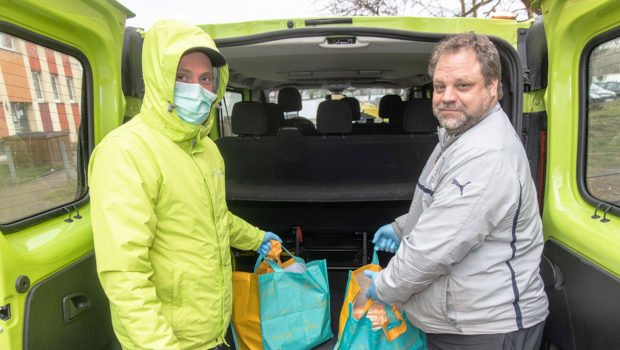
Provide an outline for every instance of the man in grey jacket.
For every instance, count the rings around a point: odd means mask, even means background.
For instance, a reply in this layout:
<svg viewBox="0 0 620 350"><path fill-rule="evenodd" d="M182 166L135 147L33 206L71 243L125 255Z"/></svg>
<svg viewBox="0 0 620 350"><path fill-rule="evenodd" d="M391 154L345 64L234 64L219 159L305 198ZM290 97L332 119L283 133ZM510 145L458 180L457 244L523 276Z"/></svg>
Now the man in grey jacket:
<svg viewBox="0 0 620 350"><path fill-rule="evenodd" d="M376 232L373 241L378 249L396 253L382 272L367 272L373 281L367 295L389 304L401 304L412 323L426 332L429 349L539 349L548 308L548 304L539 270L540 259L543 247L542 223L539 215L536 192L524 149L518 136L498 102L502 95L500 61L496 48L486 36L467 33L446 38L439 43L430 61L429 72L434 81L433 111L440 123L439 142L420 176L409 213L382 227Z"/></svg>

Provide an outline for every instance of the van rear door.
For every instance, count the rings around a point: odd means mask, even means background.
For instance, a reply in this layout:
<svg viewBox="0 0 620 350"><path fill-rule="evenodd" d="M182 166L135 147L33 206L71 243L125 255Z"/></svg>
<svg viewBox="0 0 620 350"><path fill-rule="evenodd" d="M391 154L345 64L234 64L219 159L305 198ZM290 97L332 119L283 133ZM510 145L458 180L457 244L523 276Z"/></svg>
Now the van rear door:
<svg viewBox="0 0 620 350"><path fill-rule="evenodd" d="M114 349L119 347L111 328L108 302L96 276L89 208L86 172L90 153L95 144L103 135L121 122L123 102L120 90L120 67L124 20L132 13L113 1L99 0L0 1L0 349Z"/></svg>
<svg viewBox="0 0 620 350"><path fill-rule="evenodd" d="M550 315L546 323L545 341L562 349L605 349L620 348L620 300L620 210L620 98L602 98L593 92L593 86L602 81L620 81L620 7L617 0L571 1L543 0L543 15L548 51L548 84L544 96L547 119L546 177L542 215L546 240L541 269L550 303Z"/></svg>

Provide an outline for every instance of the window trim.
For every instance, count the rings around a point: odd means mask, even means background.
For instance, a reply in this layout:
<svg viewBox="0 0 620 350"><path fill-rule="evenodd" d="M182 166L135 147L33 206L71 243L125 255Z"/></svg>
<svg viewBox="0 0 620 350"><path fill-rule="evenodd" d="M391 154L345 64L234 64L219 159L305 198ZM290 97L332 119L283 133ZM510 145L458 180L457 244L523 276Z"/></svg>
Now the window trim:
<svg viewBox="0 0 620 350"><path fill-rule="evenodd" d="M74 78L67 76L65 76L66 78L67 87L70 99L70 102L73 103L75 102L75 99L73 91L73 86L72 79Z"/></svg>
<svg viewBox="0 0 620 350"><path fill-rule="evenodd" d="M54 102L59 103L61 102L58 81L58 74L50 73L50 79L52 87L52 90Z"/></svg>
<svg viewBox="0 0 620 350"><path fill-rule="evenodd" d="M23 102L9 102L9 106L14 127L16 131L19 130L19 133L26 132L30 132L30 122L28 119L27 108L17 108L22 107L27 103ZM26 126L25 127L26 130L21 130L25 128L24 127L21 122L22 118L18 117L17 110L22 111ZM19 124L19 129L18 127Z"/></svg>
<svg viewBox="0 0 620 350"><path fill-rule="evenodd" d="M577 173L577 186L580 193L585 201L595 207L603 204L604 207L610 206L610 212L616 215L620 215L620 205L611 203L598 198L594 196L588 191L586 181L587 149L589 101L588 96L588 82L591 54L593 50L601 44L620 37L620 26L595 37L588 42L583 48L580 59L579 72L579 109L577 163L576 171Z"/></svg>
<svg viewBox="0 0 620 350"><path fill-rule="evenodd" d="M0 33L0 49L6 49L4 50L14 51L14 45L11 37L9 35L8 37L4 35L5 33ZM4 45L4 41L5 37L9 39L10 46L8 46ZM8 33L5 34L9 34L10 33Z"/></svg>
<svg viewBox="0 0 620 350"><path fill-rule="evenodd" d="M45 101L45 100L43 92L41 78L41 72L36 70L31 70L31 74L33 77L33 82L35 89L36 94L37 92L36 101L40 103L41 103ZM34 79L35 74L36 75L36 79ZM40 98L38 97L41 96Z"/></svg>
<svg viewBox="0 0 620 350"><path fill-rule="evenodd" d="M57 51L72 56L81 63L83 73L81 98L82 102L81 111L82 120L78 136L78 156L81 160L77 168L78 185L76 189L79 193L74 201L55 208L51 208L16 221L8 223L0 224L0 230L2 234L7 235L47 221L53 218L67 215L67 210L75 211L75 208L80 208L89 203L89 198L87 182L87 172L90 155L94 147L94 132L93 128L94 100L93 71L85 53L76 48L51 38L28 30L11 23L0 21L0 31Z"/></svg>

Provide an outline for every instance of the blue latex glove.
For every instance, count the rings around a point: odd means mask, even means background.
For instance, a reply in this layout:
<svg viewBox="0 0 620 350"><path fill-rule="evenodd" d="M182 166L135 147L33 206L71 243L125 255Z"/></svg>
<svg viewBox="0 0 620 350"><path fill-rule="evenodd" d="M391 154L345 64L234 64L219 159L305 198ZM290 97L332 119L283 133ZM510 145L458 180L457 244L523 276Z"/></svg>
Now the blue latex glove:
<svg viewBox="0 0 620 350"><path fill-rule="evenodd" d="M399 247L400 243L400 239L394 230L391 224L387 224L379 228L374 235L372 243L375 244L375 250L380 251L384 251L388 252L395 253Z"/></svg>
<svg viewBox="0 0 620 350"><path fill-rule="evenodd" d="M276 240L280 242L282 242L281 238L277 235L272 232L266 231L265 234L264 238L260 247L258 248L257 253L262 254L265 256L268 254L271 249L270 240Z"/></svg>
<svg viewBox="0 0 620 350"><path fill-rule="evenodd" d="M384 301L379 298L377 294L375 282L376 277L379 273L374 271L368 270L363 270L364 274L370 278L371 278L371 283L365 295L367 299L372 299L380 302L387 305Z"/></svg>

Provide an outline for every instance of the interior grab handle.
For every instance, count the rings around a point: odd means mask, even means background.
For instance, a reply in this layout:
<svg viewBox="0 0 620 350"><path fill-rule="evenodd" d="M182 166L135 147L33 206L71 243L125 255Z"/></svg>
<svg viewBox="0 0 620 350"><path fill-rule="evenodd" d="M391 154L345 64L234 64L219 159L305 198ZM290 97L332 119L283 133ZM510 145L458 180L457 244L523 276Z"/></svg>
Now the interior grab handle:
<svg viewBox="0 0 620 350"><path fill-rule="evenodd" d="M65 324L68 324L84 316L91 307L91 303L89 297L84 293L78 293L80 292L67 295L62 299L63 313L63 319Z"/></svg>

